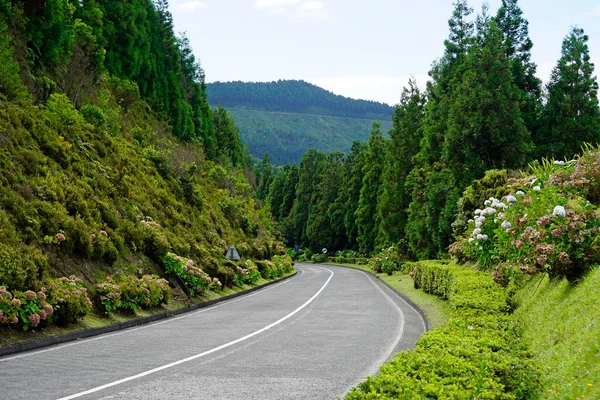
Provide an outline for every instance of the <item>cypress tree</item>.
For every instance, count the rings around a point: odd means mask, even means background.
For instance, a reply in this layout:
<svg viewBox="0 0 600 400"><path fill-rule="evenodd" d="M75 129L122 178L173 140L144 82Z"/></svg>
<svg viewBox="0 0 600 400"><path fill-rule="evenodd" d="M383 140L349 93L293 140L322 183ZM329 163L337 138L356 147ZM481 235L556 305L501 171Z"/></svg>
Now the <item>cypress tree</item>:
<svg viewBox="0 0 600 400"><path fill-rule="evenodd" d="M406 189L406 179L414 164L413 158L418 152L423 133L423 121L425 102L425 97L420 91L415 80L410 78L408 88L404 88L401 97L400 102L396 107L392 118L393 127L390 131L389 151L383 174L382 194L378 200L377 211L381 222L376 241L377 246L399 243L404 236L407 219L407 210L412 196Z"/></svg>
<svg viewBox="0 0 600 400"><path fill-rule="evenodd" d="M356 222L358 229L358 238L359 248L361 252L367 254L373 251L375 247L375 237L380 222L377 213L377 200L381 187L383 167L386 156L386 149L387 145L381 131L379 122L374 122L369 141L369 149L367 153L363 170L364 175L358 205L356 212Z"/></svg>
<svg viewBox="0 0 600 400"><path fill-rule="evenodd" d="M585 142L595 144L600 142L600 114L598 98L598 84L597 79L594 75L594 64L590 62L588 43L588 37L581 28L574 27L563 41L561 57L553 71L547 87L547 101L543 113L543 126L540 135L535 138L539 156L562 158L570 158L581 151L581 147Z"/></svg>
<svg viewBox="0 0 600 400"><path fill-rule="evenodd" d="M518 4L518 0L502 0L502 4L497 13L495 20L496 24L503 34L503 42L510 65L514 82L519 90L519 100L522 120L533 137L539 128L539 121L541 110L541 99L542 91L541 80L535 75L537 67L531 60L531 51L533 44L529 36L528 21L523 18L521 9Z"/></svg>

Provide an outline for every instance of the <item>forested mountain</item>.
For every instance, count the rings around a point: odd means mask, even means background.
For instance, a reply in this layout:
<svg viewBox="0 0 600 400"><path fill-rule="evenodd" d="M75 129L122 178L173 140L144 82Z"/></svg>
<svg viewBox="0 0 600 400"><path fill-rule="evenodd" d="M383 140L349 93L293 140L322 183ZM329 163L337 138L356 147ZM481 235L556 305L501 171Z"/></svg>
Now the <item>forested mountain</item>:
<svg viewBox="0 0 600 400"><path fill-rule="evenodd" d="M239 134L243 143L248 146L252 156L259 159L268 153L272 162L276 165L284 165L290 163L299 163L304 153L313 148L326 153L340 151L348 154L354 140L367 141L369 134L374 119L364 119L291 113L262 111L244 108L227 108L239 129ZM386 133L393 126L389 119L382 121L382 128Z"/></svg>
<svg viewBox="0 0 600 400"><path fill-rule="evenodd" d="M0 286L5 290L39 290L47 279L73 273L92 284L106 273L139 275L139 271L164 273L165 256L169 251L196 261L196 265L228 285L237 271L224 264L223 252L227 245L236 243L243 257L266 258L274 254L277 245L269 215L255 206L253 185L244 177L253 175L231 116L222 107L210 108L205 92L204 74L185 37L176 37L166 1L137 0L43 1L0 1ZM0 308L0 315L9 316L10 308ZM0 316L0 325L8 322ZM190 290L198 292L200 284Z"/></svg>
<svg viewBox="0 0 600 400"><path fill-rule="evenodd" d="M421 93L414 81L410 81L394 111L389 139L384 136L379 125L374 123L368 143L355 143L349 155L327 154L312 149L303 155L300 165L283 168L264 185L270 185L265 198L279 223L288 243L310 247L314 252L324 247L332 250L351 249L366 253L397 244L406 258L421 259L443 256L456 235L464 233L473 200L467 187L493 185L494 177L480 181L489 170L504 170L498 176L520 176L518 170L543 157L569 160L579 154L586 143L600 144L600 114L597 79L589 56L588 39L582 29L574 27L564 39L561 56L545 89L536 75L536 66L531 60L532 42L528 34L528 24L516 0L503 0L495 15L490 15L487 5L476 18L466 0L455 0L453 13L448 21L449 35L445 42L443 55L433 63L426 91Z"/></svg>
<svg viewBox="0 0 600 400"><path fill-rule="evenodd" d="M386 104L373 101L357 100L338 95L317 86L301 80L280 80L271 82L217 82L207 84L207 93L211 104L220 104L227 108L247 108L255 110L287 112L292 113L321 115L364 119L375 119L388 120L393 112L393 108Z"/></svg>
<svg viewBox="0 0 600 400"><path fill-rule="evenodd" d="M300 162L301 156L311 148L327 153L338 151L348 153L354 140L367 140L373 121L380 120L385 134L391 127L390 119L394 109L386 104L369 101L352 99L337 95L304 81L288 80L281 80L276 82L255 83L247 82L219 82L207 84L207 94L211 104L219 104L224 106L232 116L240 130L240 137L255 158L262 158L265 153L269 153L271 162L277 165Z"/></svg>

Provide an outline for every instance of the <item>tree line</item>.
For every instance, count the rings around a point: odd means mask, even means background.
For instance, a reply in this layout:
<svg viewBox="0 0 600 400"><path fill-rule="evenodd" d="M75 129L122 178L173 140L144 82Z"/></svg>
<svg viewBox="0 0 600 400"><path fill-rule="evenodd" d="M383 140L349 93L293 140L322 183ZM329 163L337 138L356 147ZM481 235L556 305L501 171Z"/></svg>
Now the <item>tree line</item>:
<svg viewBox="0 0 600 400"><path fill-rule="evenodd" d="M444 44L444 55L433 63L426 89L423 93L412 79L404 90L392 116L393 126L387 139L376 122L373 126L368 143L355 142L349 154L334 153L326 154L311 150L304 155L299 166L290 165L274 170L266 155L261 165L259 198L268 205L288 244L308 247L315 251L325 247L331 250L351 249L366 253L397 243L408 257L420 259L439 256L446 251L454 236L453 225L463 191L476 179L482 178L487 169L522 169L530 161L542 158L568 159L579 153L583 143L600 143L600 110L598 100L598 85L589 54L588 37L581 28L573 27L563 41L561 55L545 88L536 76L536 66L531 59L532 42L528 33L528 24L516 0L504 0L494 16L486 6L476 18L466 0L456 0L449 22L449 35Z"/></svg>
<svg viewBox="0 0 600 400"><path fill-rule="evenodd" d="M0 79L0 89L8 94L19 85L18 79L26 85L38 103L44 103L53 91L65 93L77 107L96 100L98 85L108 77L117 82L121 98L120 107L127 108L127 99L138 94L168 123L174 135L183 140L201 145L208 159L222 161L238 167L246 163L248 158L231 117L223 107L211 108L206 94L205 73L195 56L186 35L176 36L167 0L32 0L18 1L0 0L0 34L3 38L0 51L6 63L14 58L13 70L20 76L9 75L7 70Z"/></svg>
<svg viewBox="0 0 600 400"><path fill-rule="evenodd" d="M342 117L373 119L371 118L388 119L393 112L393 108L389 105L373 101L353 99L338 95L302 80L279 80L271 82L243 82L239 81L211 83L207 85L207 93L212 104L220 104L226 107L245 107L257 110L324 115Z"/></svg>

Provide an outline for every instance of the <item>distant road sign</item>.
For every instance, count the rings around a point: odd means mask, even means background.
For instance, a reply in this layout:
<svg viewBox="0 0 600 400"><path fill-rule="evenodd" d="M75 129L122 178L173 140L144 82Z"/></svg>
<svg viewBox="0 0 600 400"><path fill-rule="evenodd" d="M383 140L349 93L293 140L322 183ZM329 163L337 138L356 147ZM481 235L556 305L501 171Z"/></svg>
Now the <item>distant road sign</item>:
<svg viewBox="0 0 600 400"><path fill-rule="evenodd" d="M240 260L240 258L239 254L234 246L232 244L228 250L226 257L226 259L235 260Z"/></svg>
<svg viewBox="0 0 600 400"><path fill-rule="evenodd" d="M327 248L323 248L322 251L325 255L327 252Z"/></svg>

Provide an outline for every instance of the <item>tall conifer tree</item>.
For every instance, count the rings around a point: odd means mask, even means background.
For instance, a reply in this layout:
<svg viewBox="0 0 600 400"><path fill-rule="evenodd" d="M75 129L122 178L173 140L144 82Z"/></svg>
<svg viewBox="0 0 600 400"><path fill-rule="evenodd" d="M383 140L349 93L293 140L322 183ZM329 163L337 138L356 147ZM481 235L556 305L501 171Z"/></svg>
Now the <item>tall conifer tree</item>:
<svg viewBox="0 0 600 400"><path fill-rule="evenodd" d="M413 158L418 152L423 133L422 129L425 101L425 97L420 91L415 80L410 78L409 86L404 88L401 97L400 102L396 107L392 118L393 127L390 131L389 151L383 174L382 193L378 200L377 211L381 222L376 241L377 246L382 246L398 243L404 237L407 218L407 211L411 198L410 194L406 189L406 177L414 166Z"/></svg>
<svg viewBox="0 0 600 400"><path fill-rule="evenodd" d="M357 209L356 212L356 222L358 229L358 238L359 248L361 252L368 253L374 250L376 233L380 222L377 213L377 200L381 187L382 176L383 168L386 156L386 143L380 128L379 122L375 122L369 138L369 148L363 169L364 176Z"/></svg>
<svg viewBox="0 0 600 400"><path fill-rule="evenodd" d="M535 138L539 151L539 156L555 157L561 159L565 157L569 158L581 151L581 146L585 143L600 143L600 114L598 98L598 83L594 71L594 65L590 60L588 44L588 37L582 29L574 27L563 42L561 57L553 71L547 87L547 101L543 114L543 127L540 135Z"/></svg>

